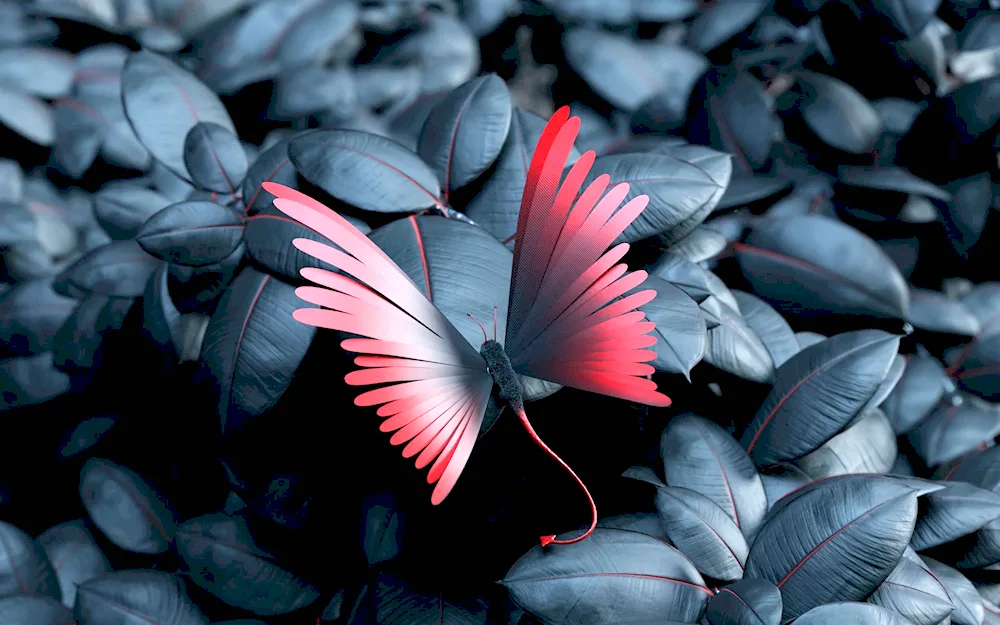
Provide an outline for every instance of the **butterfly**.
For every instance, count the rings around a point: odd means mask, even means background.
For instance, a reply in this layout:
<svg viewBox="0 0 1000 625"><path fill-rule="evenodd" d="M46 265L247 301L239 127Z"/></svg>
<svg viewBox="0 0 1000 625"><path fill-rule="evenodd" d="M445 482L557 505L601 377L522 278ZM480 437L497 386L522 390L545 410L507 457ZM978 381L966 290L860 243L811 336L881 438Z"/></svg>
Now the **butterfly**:
<svg viewBox="0 0 1000 625"><path fill-rule="evenodd" d="M630 247L626 242L607 249L647 206L649 197L641 194L621 206L630 189L626 182L609 188L610 176L602 173L580 192L597 156L592 150L584 153L562 177L581 126L565 106L554 113L543 129L528 169L516 231L504 345L497 341L495 309L493 340L482 325L484 340L478 352L399 267L380 248L336 212L298 191L272 182L263 183L278 210L333 242L336 247L302 237L291 241L298 250L340 271L309 267L299 270L303 278L315 285L296 288L298 298L321 308L296 309L292 317L300 323L356 335L341 342L342 349L359 355L344 381L351 386L379 386L356 396L357 406L376 406L382 432L392 432L390 444L403 446L402 456L415 459L417 469L430 467L426 481L435 485L430 502L438 506L453 489L474 448L494 386L500 400L511 407L534 442L570 473L588 498L592 516L590 529L576 538L558 541L554 535L540 537L542 545L575 543L589 536L597 524L596 505L581 478L538 437L527 417L518 374L652 406L667 407L672 402L651 379L655 325L638 308L655 298L655 290L634 291L648 276L644 271L629 272L622 259Z"/></svg>

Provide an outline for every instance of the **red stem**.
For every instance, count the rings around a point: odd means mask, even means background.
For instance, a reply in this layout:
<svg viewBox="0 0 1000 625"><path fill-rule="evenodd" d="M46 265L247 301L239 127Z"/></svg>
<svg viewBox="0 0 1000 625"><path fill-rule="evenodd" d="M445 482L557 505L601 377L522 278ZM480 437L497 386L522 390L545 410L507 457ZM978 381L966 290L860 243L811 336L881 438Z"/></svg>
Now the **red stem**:
<svg viewBox="0 0 1000 625"><path fill-rule="evenodd" d="M586 496L590 505L592 518L590 526L586 532L580 536L572 539L564 540L556 539L554 534L540 537L542 547L552 544L571 544L579 542L587 538L596 528L598 518L596 505L587 487L578 475L550 448L541 439L532 426L527 417L523 405L513 407L523 426L533 441L553 459L557 462L573 477Z"/></svg>

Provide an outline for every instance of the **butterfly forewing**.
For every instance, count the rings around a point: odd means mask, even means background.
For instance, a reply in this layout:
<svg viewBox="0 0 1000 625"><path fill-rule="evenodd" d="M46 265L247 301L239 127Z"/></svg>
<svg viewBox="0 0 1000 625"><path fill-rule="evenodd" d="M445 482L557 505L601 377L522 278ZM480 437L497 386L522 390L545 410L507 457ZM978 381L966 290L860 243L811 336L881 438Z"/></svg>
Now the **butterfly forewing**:
<svg viewBox="0 0 1000 625"><path fill-rule="evenodd" d="M655 297L655 290L635 291L647 277L645 271L629 272L621 261L629 247L624 243L608 249L615 239L637 218L649 201L643 194L621 206L630 189L625 182L608 189L610 176L600 175L581 191L595 159L592 150L581 156L566 175L562 175L580 127L579 118L570 117L567 106L553 114L542 133L529 168L516 234L505 348L516 372L584 390L656 406L668 406L670 401L647 376L655 370L647 363L655 359L655 353L645 348L655 345L654 326L637 309Z"/></svg>
<svg viewBox="0 0 1000 625"><path fill-rule="evenodd" d="M274 204L278 210L329 239L336 247L307 239L295 239L292 244L303 252L334 267L342 273L316 268L302 268L301 275L315 286L300 286L295 293L303 300L323 308L299 308L292 316L301 323L358 335L341 343L345 350L360 354L354 362L360 368L348 374L344 381L353 386L378 386L355 397L356 406L378 406L377 414L384 418L380 430L394 433L389 442L403 446L403 457L415 457L418 470L430 466L427 482L436 484L431 502L438 505L452 490L467 462L479 434L493 382L480 355L407 276L381 249L335 212L298 191L272 183L264 183L264 189L276 196Z"/></svg>

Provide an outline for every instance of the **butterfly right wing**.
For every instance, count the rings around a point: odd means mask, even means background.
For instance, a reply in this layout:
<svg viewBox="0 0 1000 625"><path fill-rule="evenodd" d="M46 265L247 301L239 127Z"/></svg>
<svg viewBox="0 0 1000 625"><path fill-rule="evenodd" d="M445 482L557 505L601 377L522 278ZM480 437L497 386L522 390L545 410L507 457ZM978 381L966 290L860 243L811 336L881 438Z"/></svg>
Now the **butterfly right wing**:
<svg viewBox="0 0 1000 625"><path fill-rule="evenodd" d="M302 268L301 275L316 286L299 287L295 293L305 301L324 308L300 308L292 316L301 323L362 336L342 341L343 349L360 354L354 361L361 368L346 375L346 383L359 386L382 385L359 395L354 401L357 406L379 406L377 414L384 418L380 430L394 433L389 443L402 446L404 458L415 457L418 470L431 465L427 483L436 483L431 504L439 504L450 493L468 460L482 424L493 383L482 357L390 258L367 237L331 209L293 189L272 183L263 183L264 189L276 196L274 204L278 210L329 239L341 249L307 239L294 239L295 248L340 270L342 274L318 268Z"/></svg>

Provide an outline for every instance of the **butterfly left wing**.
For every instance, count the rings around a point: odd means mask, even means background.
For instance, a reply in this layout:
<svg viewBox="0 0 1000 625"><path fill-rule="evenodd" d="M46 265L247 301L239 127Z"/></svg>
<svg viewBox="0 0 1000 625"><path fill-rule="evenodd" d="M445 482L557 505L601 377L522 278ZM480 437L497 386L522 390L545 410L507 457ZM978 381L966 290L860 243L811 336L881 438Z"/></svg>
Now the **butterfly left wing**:
<svg viewBox="0 0 1000 625"><path fill-rule="evenodd" d="M581 194L580 190L595 160L594 151L583 153L563 179L562 174L580 128L580 118L569 117L569 108L564 106L551 117L541 135L529 167L516 234L505 348L516 372L584 390L656 406L669 406L671 399L656 390L656 384L646 377L655 371L648 363L656 354L646 349L657 341L651 333L656 326L636 309L655 298L655 290L633 292L647 277L644 271L629 272L621 260L630 247L625 243L607 249L648 204L648 197L640 194L619 208L629 191L628 183L620 183L605 193L611 177L601 174Z"/></svg>
<svg viewBox="0 0 1000 625"><path fill-rule="evenodd" d="M354 403L359 406L380 406L376 413L385 419L379 428L384 432L394 432L389 443L404 446L403 457L415 457L418 470L432 463L427 480L435 485L431 502L437 506L450 493L467 463L482 424L493 383L482 357L393 261L367 237L334 211L300 192L278 184L264 183L263 188L277 197L273 203L278 210L332 241L338 248L305 238L293 240L295 248L342 271L342 274L318 268L302 268L301 275L316 286L299 287L295 292L302 300L325 308L300 308L292 314L300 323L360 335L340 343L345 350L361 354L354 361L361 368L348 374L345 379L349 385L383 385L358 395Z"/></svg>

